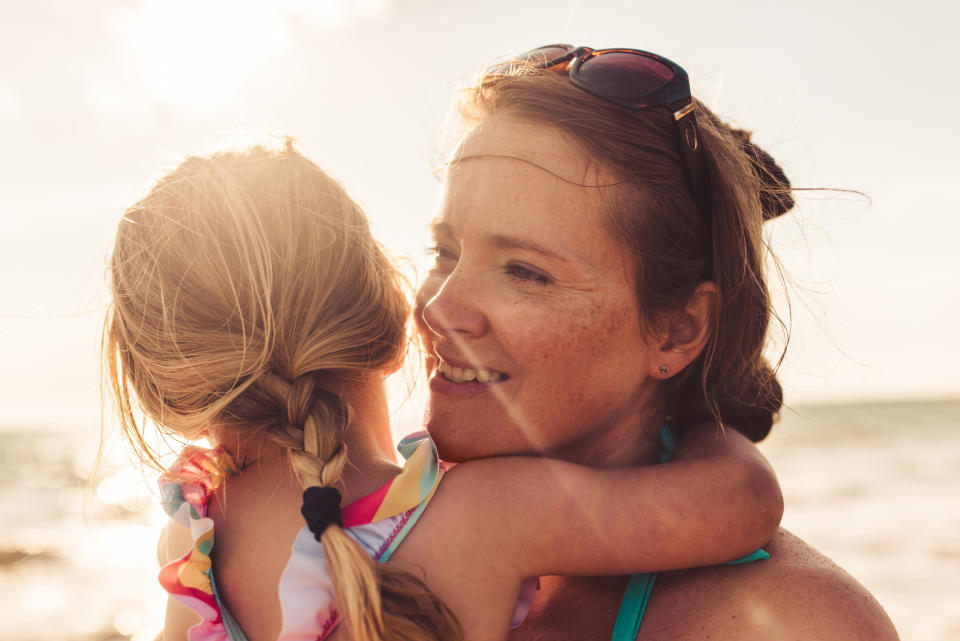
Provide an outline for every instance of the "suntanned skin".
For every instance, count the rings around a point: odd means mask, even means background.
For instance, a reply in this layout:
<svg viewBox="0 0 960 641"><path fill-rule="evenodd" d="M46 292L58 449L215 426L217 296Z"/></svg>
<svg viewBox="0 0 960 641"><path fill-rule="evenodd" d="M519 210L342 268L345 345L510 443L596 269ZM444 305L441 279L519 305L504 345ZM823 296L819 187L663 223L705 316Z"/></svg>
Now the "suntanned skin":
<svg viewBox="0 0 960 641"><path fill-rule="evenodd" d="M712 563L744 554L770 536L779 521L781 503L774 475L757 450L736 433L718 441L711 426L691 438L700 460L618 470L599 470L546 459L515 457L481 460L459 465L446 475L428 509L390 561L424 577L429 587L451 607L470 640L505 639L522 580L550 572L617 573ZM243 458L256 460L241 474L230 478L209 507L215 525L214 567L221 595L251 641L275 639L282 623L276 588L294 538L304 524L299 512L300 489L283 456L264 441L240 442L214 432L213 439L235 448ZM373 491L399 470L379 447L381 430L389 428L382 384L355 400L358 424L366 427L347 438L354 465L345 467L345 503ZM164 563L184 555L193 543L186 528L170 524L160 543L160 558ZM181 640L198 617L170 600L163 639ZM693 545L695 538L715 528L725 531L724 537L711 537L707 545ZM717 494L692 491L694 479L706 479ZM718 495L736 495L736 501L719 504ZM563 519L574 519L580 528L567 527ZM350 638L339 628L331 638ZM630 536L650 542L637 547ZM588 529L589 523L602 523L604 528Z"/></svg>

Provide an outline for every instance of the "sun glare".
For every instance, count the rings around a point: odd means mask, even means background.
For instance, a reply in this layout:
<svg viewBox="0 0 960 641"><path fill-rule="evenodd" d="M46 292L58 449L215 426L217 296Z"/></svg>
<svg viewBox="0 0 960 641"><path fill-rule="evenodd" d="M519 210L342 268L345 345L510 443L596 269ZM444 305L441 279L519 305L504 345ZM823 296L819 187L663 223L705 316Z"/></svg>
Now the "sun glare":
<svg viewBox="0 0 960 641"><path fill-rule="evenodd" d="M136 58L137 68L149 90L162 100L185 107L198 109L213 108L226 104L239 90L251 68L268 56L282 49L288 37L282 14L270 3L246 1L208 0L146 0L125 31Z"/></svg>

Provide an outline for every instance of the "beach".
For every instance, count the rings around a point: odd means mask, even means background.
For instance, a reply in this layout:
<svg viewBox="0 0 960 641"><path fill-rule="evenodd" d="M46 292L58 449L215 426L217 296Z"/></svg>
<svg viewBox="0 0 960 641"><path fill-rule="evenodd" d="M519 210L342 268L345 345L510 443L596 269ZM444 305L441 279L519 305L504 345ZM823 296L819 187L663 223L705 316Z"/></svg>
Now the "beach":
<svg viewBox="0 0 960 641"><path fill-rule="evenodd" d="M892 618L903 640L960 641L960 472L960 400L947 401L803 406L784 410L781 421L761 448L778 472L786 502L783 526L826 554L871 590ZM156 539L166 517L157 505L153 483L127 461L119 444L114 444L89 489L86 484L97 441L95 426L71 431L5 426L0 432L0 514L0 640L36 641L54 638L82 641L153 640L161 628L166 596L156 582Z"/></svg>

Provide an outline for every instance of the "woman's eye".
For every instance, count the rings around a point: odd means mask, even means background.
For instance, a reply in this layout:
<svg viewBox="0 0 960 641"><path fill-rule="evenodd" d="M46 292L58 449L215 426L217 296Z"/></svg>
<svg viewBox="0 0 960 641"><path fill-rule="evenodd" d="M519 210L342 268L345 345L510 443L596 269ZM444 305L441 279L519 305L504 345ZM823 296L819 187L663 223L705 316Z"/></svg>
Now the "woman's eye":
<svg viewBox="0 0 960 641"><path fill-rule="evenodd" d="M439 262L441 260L456 259L455 254L447 247L438 244L426 247L425 251L429 255L434 257L435 261Z"/></svg>
<svg viewBox="0 0 960 641"><path fill-rule="evenodd" d="M505 273L518 280L536 283L540 285L546 285L550 283L551 279L542 273L535 271L525 266L517 264L509 264L504 267Z"/></svg>

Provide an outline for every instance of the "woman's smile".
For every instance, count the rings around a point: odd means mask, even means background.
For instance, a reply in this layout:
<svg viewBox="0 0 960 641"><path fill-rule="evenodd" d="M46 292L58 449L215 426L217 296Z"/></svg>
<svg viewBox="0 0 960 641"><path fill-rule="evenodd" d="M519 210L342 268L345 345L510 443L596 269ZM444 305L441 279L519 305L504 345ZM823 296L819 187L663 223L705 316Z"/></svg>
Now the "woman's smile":
<svg viewBox="0 0 960 641"><path fill-rule="evenodd" d="M430 359L431 366L430 387L432 394L448 394L458 396L465 396L487 392L494 386L506 383L510 378L508 374L489 367L473 365L467 360L459 357L449 356L445 359L437 355Z"/></svg>

